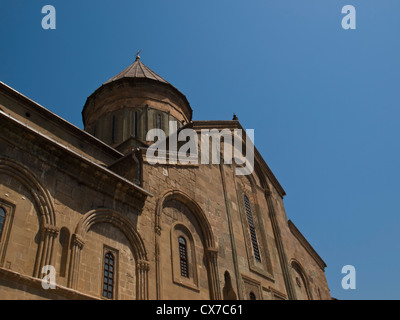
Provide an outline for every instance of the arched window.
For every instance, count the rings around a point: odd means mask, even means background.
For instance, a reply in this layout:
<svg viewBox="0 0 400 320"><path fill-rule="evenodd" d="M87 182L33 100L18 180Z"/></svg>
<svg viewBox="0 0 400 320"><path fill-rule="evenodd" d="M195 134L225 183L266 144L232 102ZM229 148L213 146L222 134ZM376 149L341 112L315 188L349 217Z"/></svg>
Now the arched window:
<svg viewBox="0 0 400 320"><path fill-rule="evenodd" d="M185 237L184 239L181 235L178 239L179 244L180 264L181 276L189 278L188 266L187 251L187 247Z"/></svg>
<svg viewBox="0 0 400 320"><path fill-rule="evenodd" d="M305 274L304 270L300 265L300 264L295 261L292 261L291 265L292 265L293 276L296 284L297 284L296 289L296 295L298 300L313 300L313 298L310 290L309 283L307 279L307 275Z"/></svg>
<svg viewBox="0 0 400 320"><path fill-rule="evenodd" d="M250 300L256 300L256 296L255 295L253 292L250 292L249 297Z"/></svg>
<svg viewBox="0 0 400 320"><path fill-rule="evenodd" d="M253 250L254 254L254 258L259 262L261 262L261 258L257 239L257 236L254 223L250 202L247 196L248 195L244 195L244 201L246 212L249 229L250 233Z"/></svg>
<svg viewBox="0 0 400 320"><path fill-rule="evenodd" d="M4 224L6 216L6 214L5 210L1 207L0 208L0 239L3 231L4 225Z"/></svg>
<svg viewBox="0 0 400 320"><path fill-rule="evenodd" d="M114 256L111 252L107 252L105 256L104 265L104 270L103 291L103 297L110 299L113 299L114 293L115 270L115 260Z"/></svg>

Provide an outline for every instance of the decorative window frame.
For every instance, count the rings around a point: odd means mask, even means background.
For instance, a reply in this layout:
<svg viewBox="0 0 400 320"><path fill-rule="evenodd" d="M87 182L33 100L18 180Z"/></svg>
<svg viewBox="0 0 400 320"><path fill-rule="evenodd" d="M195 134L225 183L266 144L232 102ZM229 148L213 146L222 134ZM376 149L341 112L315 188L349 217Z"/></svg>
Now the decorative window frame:
<svg viewBox="0 0 400 320"><path fill-rule="evenodd" d="M11 227L13 223L14 216L15 210L15 204L12 203L0 198L0 207L2 207L5 211L5 219L2 232L0 238L0 267L4 267L4 263L10 235L11 231Z"/></svg>
<svg viewBox="0 0 400 320"><path fill-rule="evenodd" d="M239 184L239 191L238 198L242 225L248 260L250 270L272 281L274 281L271 258L267 244L266 233L263 222L260 216L259 206L257 201L256 190L252 182L248 182L252 192L248 192L242 185L243 182ZM259 252L261 258L261 262L257 261L254 255L253 246L250 234L244 199L245 194L249 200L252 213L253 221L257 238Z"/></svg>
<svg viewBox="0 0 400 320"><path fill-rule="evenodd" d="M244 207L246 215L247 220L248 230L250 233L250 239L252 247L252 253L255 260L260 263L263 261L259 243L260 241L255 223L254 222L254 216L251 204L251 202L246 193L244 193L243 196L244 203ZM253 236L254 233L254 238Z"/></svg>
<svg viewBox="0 0 400 320"><path fill-rule="evenodd" d="M177 284L195 291L200 293L198 271L198 267L196 259L196 253L195 244L193 236L188 227L181 222L177 222L172 225L171 230L171 259L172 275L173 283ZM189 277L181 276L180 266L179 237L183 237L186 241L187 258L188 272Z"/></svg>
<svg viewBox="0 0 400 320"><path fill-rule="evenodd" d="M255 296L257 301L258 300L262 300L264 299L262 294L261 283L243 274L241 276L244 284L245 290L245 295L247 300L250 300L250 293L253 293Z"/></svg>
<svg viewBox="0 0 400 320"><path fill-rule="evenodd" d="M118 300L118 284L119 276L118 278L119 266L119 252L117 249L110 247L106 245L103 245L102 263L101 266L101 273L100 284L101 282L100 291L100 297L105 300ZM113 298L109 298L104 296L103 293L104 277L105 257L107 253L109 253L113 254L114 258L114 269L113 290Z"/></svg>
<svg viewBox="0 0 400 320"><path fill-rule="evenodd" d="M307 274L302 266L297 260L293 259L291 259L290 263L292 270L292 276L294 283L300 287L301 287L301 282L303 282L305 288L304 288L308 297L308 300L314 300L311 290L311 286L307 276ZM293 272L293 271L297 273L301 278L302 279L297 278ZM299 284L300 281L300 286Z"/></svg>

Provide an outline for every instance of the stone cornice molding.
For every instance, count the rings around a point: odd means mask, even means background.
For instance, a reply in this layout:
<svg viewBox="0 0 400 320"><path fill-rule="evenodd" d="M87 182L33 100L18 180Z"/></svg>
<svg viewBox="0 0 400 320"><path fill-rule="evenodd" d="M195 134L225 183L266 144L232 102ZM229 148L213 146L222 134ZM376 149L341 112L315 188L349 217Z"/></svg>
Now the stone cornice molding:
<svg viewBox="0 0 400 320"><path fill-rule="evenodd" d="M55 299L60 297L64 297L65 299L88 300L102 300L98 298L84 293L79 291L56 284L56 289L44 290L42 286L42 279L25 275L5 268L0 268L0 277L21 285L26 286L24 290L25 292L29 293L29 289L26 288L32 288L35 295L37 298L37 292L43 292L43 297L52 297Z"/></svg>
<svg viewBox="0 0 400 320"><path fill-rule="evenodd" d="M227 129L233 130L236 129L240 129L243 133L242 138L244 146L245 146L246 137L245 130L241 125L239 121L235 120L230 120L218 121L213 120L209 121L193 121L185 126L184 128L191 128L199 132L202 129L220 129L218 130ZM254 151L255 169L266 176L273 185L275 189L282 198L287 194L261 155L258 151L254 145ZM183 128L179 129L182 130Z"/></svg>
<svg viewBox="0 0 400 320"><path fill-rule="evenodd" d="M141 210L147 197L153 195L144 189L122 177L110 170L96 163L47 136L12 117L6 114L0 110L0 120L2 123L0 130L9 138L10 142L43 161L78 180L82 184L87 185L91 188L107 194L117 200ZM29 139L32 144L32 148L27 149L26 146ZM56 165L62 160L63 165L61 168ZM98 181L102 181L101 186Z"/></svg>
<svg viewBox="0 0 400 320"><path fill-rule="evenodd" d="M322 269L323 272L327 266L326 264L301 233L291 220L289 220L288 223L289 228L291 232L305 249L310 255L321 269Z"/></svg>
<svg viewBox="0 0 400 320"><path fill-rule="evenodd" d="M166 90L179 102L179 107L181 107L187 121L190 121L192 118L193 111L185 95L172 85L168 83L159 82L159 81L147 78L138 78L126 77L110 82L104 84L93 92L87 99L85 103L84 107L82 111L83 121L85 125L85 116L90 110L92 104L96 103L96 100L101 93L105 91L112 91L113 89L117 89L122 85L130 85L135 87L144 86L151 88Z"/></svg>
<svg viewBox="0 0 400 320"><path fill-rule="evenodd" d="M66 131L70 132L71 134L88 143L93 146L95 146L105 153L112 157L117 158L123 155L122 154L100 140L94 137L85 131L79 128L60 117L34 101L25 96L16 90L12 88L6 84L0 81L0 92L6 95L10 98L19 103L22 103L23 105L40 114L46 119L61 127Z"/></svg>

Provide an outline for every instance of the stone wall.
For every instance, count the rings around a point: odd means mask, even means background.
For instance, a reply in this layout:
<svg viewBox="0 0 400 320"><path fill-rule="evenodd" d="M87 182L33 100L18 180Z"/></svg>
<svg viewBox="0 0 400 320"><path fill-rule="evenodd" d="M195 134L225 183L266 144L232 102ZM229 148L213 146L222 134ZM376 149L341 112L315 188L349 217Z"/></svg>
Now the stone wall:
<svg viewBox="0 0 400 320"><path fill-rule="evenodd" d="M2 97L3 104L0 113L0 205L7 213L0 240L0 297L4 299L103 299L105 253L112 253L115 258L113 285L115 299L216 299L228 298L250 299L251 295L258 299L331 299L324 272L325 265L292 222L288 222L283 203L282 192L262 164L257 164L255 172L249 177L236 177L234 165L151 165L146 162L145 151L142 150L141 188L125 177L123 168L118 168L118 152L111 151L100 143L95 147L80 148L74 130L66 124L53 125L59 128L50 134L48 129L41 130L41 123L21 122L20 115L33 106L6 104L8 100ZM57 288L53 290L41 289L42 268L45 264L55 266ZM186 240L188 276L182 275L179 241L180 236ZM254 224L253 238L249 226L249 212ZM61 134L62 125L69 129ZM256 238L258 254L254 248ZM244 194L249 202L246 207ZM52 139L55 135L63 138Z"/></svg>

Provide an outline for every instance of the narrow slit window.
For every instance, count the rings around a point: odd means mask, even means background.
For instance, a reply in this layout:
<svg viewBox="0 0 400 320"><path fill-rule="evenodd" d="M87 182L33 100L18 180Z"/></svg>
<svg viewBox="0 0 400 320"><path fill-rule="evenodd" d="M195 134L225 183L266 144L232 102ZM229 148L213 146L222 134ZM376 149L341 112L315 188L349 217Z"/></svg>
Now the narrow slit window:
<svg viewBox="0 0 400 320"><path fill-rule="evenodd" d="M138 133L138 113L136 110L134 113L134 136L137 137Z"/></svg>
<svg viewBox="0 0 400 320"><path fill-rule="evenodd" d="M161 114L158 114L157 117L157 125L158 129L161 129L162 127L162 121Z"/></svg>
<svg viewBox="0 0 400 320"><path fill-rule="evenodd" d="M258 243L257 236L254 223L250 202L247 196L245 194L244 197L244 201L249 228L252 245L254 254L254 258L259 262L261 262L261 258Z"/></svg>
<svg viewBox="0 0 400 320"><path fill-rule="evenodd" d="M113 254L109 252L105 255L104 265L103 286L103 297L107 298L108 299L113 299L114 295L114 291L115 271L115 259Z"/></svg>
<svg viewBox="0 0 400 320"><path fill-rule="evenodd" d="M2 236L5 220L6 216L6 212L1 206L0 209L0 240L1 238L1 234Z"/></svg>
<svg viewBox="0 0 400 320"><path fill-rule="evenodd" d="M252 292L250 292L249 296L250 300L256 300L256 297L254 293Z"/></svg>
<svg viewBox="0 0 400 320"><path fill-rule="evenodd" d="M178 238L179 244L179 248L180 260L180 264L181 276L189 278L188 268L187 249L186 241L182 236Z"/></svg>

